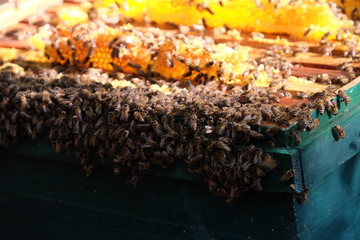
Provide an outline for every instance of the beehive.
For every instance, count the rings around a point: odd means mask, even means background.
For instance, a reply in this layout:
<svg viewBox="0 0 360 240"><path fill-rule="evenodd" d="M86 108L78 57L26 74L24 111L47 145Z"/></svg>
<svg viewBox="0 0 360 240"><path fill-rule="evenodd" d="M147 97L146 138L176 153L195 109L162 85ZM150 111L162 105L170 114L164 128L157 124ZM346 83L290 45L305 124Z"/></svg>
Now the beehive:
<svg viewBox="0 0 360 240"><path fill-rule="evenodd" d="M107 59L100 54L94 57L96 66L108 70L117 70L109 73L94 69L78 72L61 67L51 70L30 66L31 70L26 72L14 65L5 65L2 69L2 91L9 99L2 97L2 126L1 139L2 145L18 144L13 149L20 149L23 155L55 159L75 161L65 155L52 155L51 146L56 152L76 151L87 173L92 173L97 160L101 160L117 174L129 171L132 182L137 182L141 172L184 180L199 181L189 172L204 178L210 191L225 198L229 203L244 192L248 198L232 204L251 208L254 202L270 213L264 217L270 222L271 215L275 216L278 224L285 218L288 225L263 224L271 235L280 239L318 239L324 235L323 217L336 217L336 212L318 213L319 218L315 218L310 214L327 195L325 186L335 186L336 182L330 179L354 165L358 148L355 142L357 132L349 129L359 121L357 108L358 84L356 65L340 64L340 70L321 69L318 65L334 68L346 59L324 57L330 61L319 60L322 47L300 42L313 50L312 56L306 55L294 40L286 39L287 46L274 46L269 51L263 50L275 41L268 36L263 38L258 34L242 35L242 41L236 33L230 31L221 41L235 41L224 46L234 48L236 42L249 43L257 48L247 49L245 62L252 58L260 65L278 59L275 64L287 63L288 59L305 65L293 67L291 72L282 73L291 86L272 86L275 90L259 87L259 81L252 82L248 80L240 83L249 84L247 88L220 81L200 81L206 85L192 85L190 81L183 80L179 83L184 73L176 75L154 76L154 72L166 74L170 66L164 52L159 51L159 66L153 65L149 75L140 71L147 69L141 60L103 65L101 59ZM244 218L248 217L257 223L263 217L250 217L256 215L255 209L241 215L246 227L236 230L238 226L233 218L228 219L229 227L214 228L214 222L196 219L175 221L170 213L162 215L172 224L186 224L183 234L211 234L195 223L217 230L215 238L231 237L240 232L248 237L260 237L253 230ZM89 67L91 41L84 47L85 41L81 40L75 47L77 54L76 64L72 64L71 45L66 41L60 41L60 45L50 46L50 55L57 58L58 62L75 67ZM340 201L328 201L329 206L350 211L350 205L342 206ZM338 125L344 128L347 136L343 139L332 129ZM352 194L356 194L356 188L349 186L351 194L345 193L341 199L350 202ZM328 145L332 148L350 146L346 153L328 150ZM101 45L102 41L94 44L101 49L109 49L110 38ZM357 226L350 226L348 230L340 229L343 234L353 234ZM24 135L36 140L33 145L27 141L18 142ZM292 170L295 175L287 181L283 174ZM200 211L202 216L206 215L204 211L194 207L191 212ZM42 134L45 130L51 141L51 145ZM304 80L298 77L313 78L317 83ZM214 204L222 209L227 208L215 200ZM132 212L134 219L145 214ZM117 213L126 212L123 208L117 208ZM341 188L336 188L335 194L342 192ZM8 162L4 165L14 167L13 163ZM210 60L206 59L200 66L207 64ZM252 189L266 192L252 193ZM337 169L338 164L345 164L341 169ZM350 56L356 61L356 52ZM246 77L244 71L240 71L241 77ZM155 176L154 185L160 185ZM346 217L355 216L356 210ZM185 49L197 50L189 45ZM271 82L262 81L268 87ZM314 152L320 159L314 160ZM150 221L162 219L150 217ZM106 225L114 233L118 231ZM120 70L133 75L121 74ZM195 58L190 54L184 58ZM317 191L326 192L318 196ZM271 71L277 77L278 71ZM323 186L320 181L328 181ZM240 161L242 165L238 166L236 161ZM264 76L256 76L261 80ZM179 226L173 228L176 232Z"/></svg>

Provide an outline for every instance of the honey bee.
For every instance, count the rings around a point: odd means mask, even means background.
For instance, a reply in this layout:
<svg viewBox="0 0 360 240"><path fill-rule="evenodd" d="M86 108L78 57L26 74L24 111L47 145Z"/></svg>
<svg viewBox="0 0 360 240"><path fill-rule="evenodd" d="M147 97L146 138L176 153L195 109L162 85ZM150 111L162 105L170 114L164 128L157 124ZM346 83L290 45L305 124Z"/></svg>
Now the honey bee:
<svg viewBox="0 0 360 240"><path fill-rule="evenodd" d="M313 130L320 124L320 120L316 118L317 119L315 119L307 126L308 130Z"/></svg>
<svg viewBox="0 0 360 240"><path fill-rule="evenodd" d="M142 112L135 111L133 114L135 120L139 122L143 123L145 120L141 113Z"/></svg>
<svg viewBox="0 0 360 240"><path fill-rule="evenodd" d="M293 135L294 145L296 146L300 144L301 140L301 132L298 130L293 130Z"/></svg>
<svg viewBox="0 0 360 240"><path fill-rule="evenodd" d="M336 115L337 115L339 110L338 111L338 106L336 101L333 99L331 99L332 107L331 109L333 114Z"/></svg>
<svg viewBox="0 0 360 240"><path fill-rule="evenodd" d="M124 104L121 108L121 112L120 119L121 121L126 122L128 121L129 117L130 106L128 104Z"/></svg>
<svg viewBox="0 0 360 240"><path fill-rule="evenodd" d="M215 14L203 1L202 3L198 3L196 6L196 8L200 11L206 11L210 14L213 15Z"/></svg>
<svg viewBox="0 0 360 240"><path fill-rule="evenodd" d="M280 180L283 182L287 182L292 178L293 178L295 173L294 170L295 169L292 169L285 171L283 175L281 176Z"/></svg>
<svg viewBox="0 0 360 240"><path fill-rule="evenodd" d="M110 64L114 69L115 71L119 72L123 72L121 68L120 69L120 65L119 67L116 63L112 62L110 62Z"/></svg>
<svg viewBox="0 0 360 240"><path fill-rule="evenodd" d="M56 49L56 54L58 55L61 60L65 60L65 59L59 48Z"/></svg>
<svg viewBox="0 0 360 240"><path fill-rule="evenodd" d="M296 194L296 197L298 204L301 204L306 201L306 200L308 196L309 190L305 188L304 190L299 193Z"/></svg>
<svg viewBox="0 0 360 240"><path fill-rule="evenodd" d="M197 128L197 118L196 114L192 113L189 117L189 118L188 122L191 129L191 130L195 131Z"/></svg>
<svg viewBox="0 0 360 240"><path fill-rule="evenodd" d="M311 26L310 28L309 28L305 31L303 35L304 37L308 37L310 34L312 30Z"/></svg>
<svg viewBox="0 0 360 240"><path fill-rule="evenodd" d="M156 120L155 119L151 119L150 122L150 124L153 129L158 136L160 136L162 132L160 126L159 122Z"/></svg>
<svg viewBox="0 0 360 240"><path fill-rule="evenodd" d="M226 130L227 125L227 121L223 119L222 121L221 119L217 129L217 134L220 136L224 135Z"/></svg>
<svg viewBox="0 0 360 240"><path fill-rule="evenodd" d="M132 68L137 69L135 70L141 69L141 65L133 63L134 62L128 62L128 66L130 66Z"/></svg>
<svg viewBox="0 0 360 240"><path fill-rule="evenodd" d="M334 137L336 140L337 141L341 139L344 139L346 137L346 133L344 129L339 125L335 125L332 129L332 130Z"/></svg>
<svg viewBox="0 0 360 240"><path fill-rule="evenodd" d="M174 66L174 63L172 59L172 55L171 52L166 52L165 54L167 66L171 68L175 67Z"/></svg>
<svg viewBox="0 0 360 240"><path fill-rule="evenodd" d="M216 146L220 149L224 151L229 152L231 151L231 148L224 142L220 140L216 141Z"/></svg>
<svg viewBox="0 0 360 240"><path fill-rule="evenodd" d="M283 129L277 126L269 128L268 128L265 133L267 137L268 136L273 136L282 130Z"/></svg>
<svg viewBox="0 0 360 240"><path fill-rule="evenodd" d="M348 106L350 102L350 98L345 91L341 90L339 90L338 93L338 98L343 101L344 101L346 106Z"/></svg>

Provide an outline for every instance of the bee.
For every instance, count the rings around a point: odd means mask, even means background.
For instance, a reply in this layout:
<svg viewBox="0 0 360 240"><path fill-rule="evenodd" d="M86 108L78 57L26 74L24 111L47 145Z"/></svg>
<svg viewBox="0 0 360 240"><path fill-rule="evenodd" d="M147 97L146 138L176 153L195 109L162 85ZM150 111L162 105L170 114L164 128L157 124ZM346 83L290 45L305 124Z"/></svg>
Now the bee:
<svg viewBox="0 0 360 240"><path fill-rule="evenodd" d="M145 120L141 113L137 111L136 110L133 114L135 120L139 122L143 123Z"/></svg>
<svg viewBox="0 0 360 240"><path fill-rule="evenodd" d="M301 140L301 132L298 130L293 130L293 137L294 145L296 146L300 144Z"/></svg>
<svg viewBox="0 0 360 240"><path fill-rule="evenodd" d="M173 156L172 158L166 151L158 152L159 151L155 152L155 157L157 157L161 159L161 166L164 168L166 168L174 162Z"/></svg>
<svg viewBox="0 0 360 240"><path fill-rule="evenodd" d="M294 174L294 169L290 169L290 170L285 171L283 175L281 176L280 180L283 182L288 182L292 177L293 179L295 172Z"/></svg>
<svg viewBox="0 0 360 240"><path fill-rule="evenodd" d="M220 149L224 151L229 152L231 151L231 149L227 144L220 140L216 141L216 146Z"/></svg>
<svg viewBox="0 0 360 240"><path fill-rule="evenodd" d="M119 175L121 172L121 168L120 167L116 167L113 169L113 173L116 175Z"/></svg>
<svg viewBox="0 0 360 240"><path fill-rule="evenodd" d="M320 124L320 120L316 118L316 119L313 120L307 127L308 130L311 131L309 130L313 130Z"/></svg>
<svg viewBox="0 0 360 240"><path fill-rule="evenodd" d="M323 40L325 40L329 37L331 33L330 32L326 32L322 37L321 40L325 41Z"/></svg>
<svg viewBox="0 0 360 240"><path fill-rule="evenodd" d="M57 48L56 51L57 54L61 60L65 60L65 59L59 48Z"/></svg>
<svg viewBox="0 0 360 240"><path fill-rule="evenodd" d="M113 48L114 44L120 39L117 37L114 38L109 42L108 47L109 49Z"/></svg>
<svg viewBox="0 0 360 240"><path fill-rule="evenodd" d="M32 136L33 135L33 131L31 127L31 124L27 122L24 124L24 127L28 136Z"/></svg>
<svg viewBox="0 0 360 240"><path fill-rule="evenodd" d="M62 142L63 142L62 138L58 138L60 137L56 138L55 143L54 149L56 153L60 153L62 150Z"/></svg>
<svg viewBox="0 0 360 240"><path fill-rule="evenodd" d="M138 165L139 171L141 171L148 170L150 167L150 163L146 162L139 162Z"/></svg>
<svg viewBox="0 0 360 240"><path fill-rule="evenodd" d="M331 99L332 106L331 109L333 114L336 115L337 115L339 110L338 111L338 106L336 101L333 99Z"/></svg>
<svg viewBox="0 0 360 240"><path fill-rule="evenodd" d="M165 54L167 66L171 68L175 67L174 66L174 61L173 63L171 52L166 52Z"/></svg>
<svg viewBox="0 0 360 240"><path fill-rule="evenodd" d="M150 129L151 127L151 125L149 124L137 124L136 127L137 130L140 131L146 131Z"/></svg>
<svg viewBox="0 0 360 240"><path fill-rule="evenodd" d="M120 51L118 46L114 47L113 46L111 53L111 58L113 59L121 57L120 56Z"/></svg>
<svg viewBox="0 0 360 240"><path fill-rule="evenodd" d="M128 66L130 66L132 68L137 69L135 70L141 69L141 65L130 62L128 62Z"/></svg>
<svg viewBox="0 0 360 240"><path fill-rule="evenodd" d="M274 127L268 128L265 133L265 135L271 137L269 136L273 136L282 130L283 129L277 126Z"/></svg>
<svg viewBox="0 0 360 240"><path fill-rule="evenodd" d="M210 14L213 15L215 14L208 6L207 7L205 3L198 3L196 6L196 8L200 11L206 11Z"/></svg>
<svg viewBox="0 0 360 240"><path fill-rule="evenodd" d="M266 153L264 155L263 153L262 161L255 164L257 165L257 166L268 169L273 169L277 166L277 162L276 161L270 154Z"/></svg>
<svg viewBox="0 0 360 240"><path fill-rule="evenodd" d="M350 102L350 98L345 91L341 90L339 90L338 93L338 98L342 99L345 103L346 106L348 106Z"/></svg>
<svg viewBox="0 0 360 240"><path fill-rule="evenodd" d="M305 38L309 36L312 30L311 26L310 28L309 28L305 31L303 35Z"/></svg>
<svg viewBox="0 0 360 240"><path fill-rule="evenodd" d="M80 107L75 107L74 112L77 117L81 122L82 120L82 116Z"/></svg>
<svg viewBox="0 0 360 240"><path fill-rule="evenodd" d="M197 127L197 115L193 113L189 116L189 118L188 122L191 129L191 130L196 131Z"/></svg>
<svg viewBox="0 0 360 240"><path fill-rule="evenodd" d="M128 104L124 104L121 108L121 112L120 119L121 121L126 122L128 121L129 117L130 106Z"/></svg>
<svg viewBox="0 0 360 240"><path fill-rule="evenodd" d="M298 204L302 204L306 200L308 196L309 190L305 188L302 192L296 194L296 197Z"/></svg>
<svg viewBox="0 0 360 240"><path fill-rule="evenodd" d="M224 120L221 120L218 127L217 128L217 134L220 136L224 135L227 127L227 121L223 119Z"/></svg>
<svg viewBox="0 0 360 240"><path fill-rule="evenodd" d="M343 128L339 125L335 125L332 129L332 130L334 137L336 140L337 141L341 139L344 139L346 137L346 133L344 129L345 128Z"/></svg>
<svg viewBox="0 0 360 240"><path fill-rule="evenodd" d="M189 165L194 165L202 161L204 157L202 153L201 155L200 153L196 155L195 156L190 158L190 159L186 161Z"/></svg>
<svg viewBox="0 0 360 240"><path fill-rule="evenodd" d="M160 125L158 121L154 119L151 119L150 122L150 124L153 129L158 136L162 135L161 134L161 130Z"/></svg>
<svg viewBox="0 0 360 240"><path fill-rule="evenodd" d="M113 62L110 62L110 64L114 69L115 71L119 72L123 72L121 68L119 67L121 66L119 66Z"/></svg>

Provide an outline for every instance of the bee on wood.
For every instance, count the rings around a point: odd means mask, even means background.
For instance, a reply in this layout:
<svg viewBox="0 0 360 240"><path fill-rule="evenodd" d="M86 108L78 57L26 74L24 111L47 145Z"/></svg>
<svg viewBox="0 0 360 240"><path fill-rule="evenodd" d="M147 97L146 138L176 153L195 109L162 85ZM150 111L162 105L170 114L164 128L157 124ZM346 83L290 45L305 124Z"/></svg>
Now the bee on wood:
<svg viewBox="0 0 360 240"><path fill-rule="evenodd" d="M338 95L337 95L340 100L345 102L345 105L348 106L350 102L350 98L345 91L341 90L339 90L338 93Z"/></svg>
<svg viewBox="0 0 360 240"><path fill-rule="evenodd" d="M336 115L337 115L339 110L338 111L338 106L336 101L333 99L331 99L332 106L331 109L333 114Z"/></svg>
<svg viewBox="0 0 360 240"><path fill-rule="evenodd" d="M294 173L294 169L292 169L285 171L285 173L281 176L280 180L283 182L287 182L294 177L295 171Z"/></svg>
<svg viewBox="0 0 360 240"><path fill-rule="evenodd" d="M309 130L313 130L320 124L320 120L316 118L316 119L313 120L307 127L308 130L311 131Z"/></svg>
<svg viewBox="0 0 360 240"><path fill-rule="evenodd" d="M296 194L296 197L298 204L301 204L306 201L306 200L308 196L309 190L307 189L305 189L301 192Z"/></svg>
<svg viewBox="0 0 360 240"><path fill-rule="evenodd" d="M293 130L293 137L294 145L296 146L300 144L301 140L301 132L298 130Z"/></svg>
<svg viewBox="0 0 360 240"><path fill-rule="evenodd" d="M346 133L344 129L345 128L343 128L339 125L335 125L332 129L332 130L334 137L336 140L337 141L341 139L344 139L346 137Z"/></svg>

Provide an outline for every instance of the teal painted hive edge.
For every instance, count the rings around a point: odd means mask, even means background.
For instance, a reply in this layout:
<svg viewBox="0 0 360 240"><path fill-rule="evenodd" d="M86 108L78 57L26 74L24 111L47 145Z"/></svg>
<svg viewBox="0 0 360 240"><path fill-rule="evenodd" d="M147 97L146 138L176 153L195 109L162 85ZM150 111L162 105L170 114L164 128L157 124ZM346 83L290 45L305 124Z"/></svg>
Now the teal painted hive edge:
<svg viewBox="0 0 360 240"><path fill-rule="evenodd" d="M360 105L353 105L342 114L331 119L324 125L320 128L315 130L300 144L299 148L304 177L305 185L309 188L317 181L328 174L360 152ZM333 136L332 129L335 125L339 125L343 127L346 133L346 137L337 141Z"/></svg>
<svg viewBox="0 0 360 240"><path fill-rule="evenodd" d="M347 161L325 176L321 176L311 185L307 199L303 204L295 204L295 213L297 224L297 229L298 235L301 240L327 240L331 239L338 240L350 240L359 239L360 233L360 153L347 160Z"/></svg>

